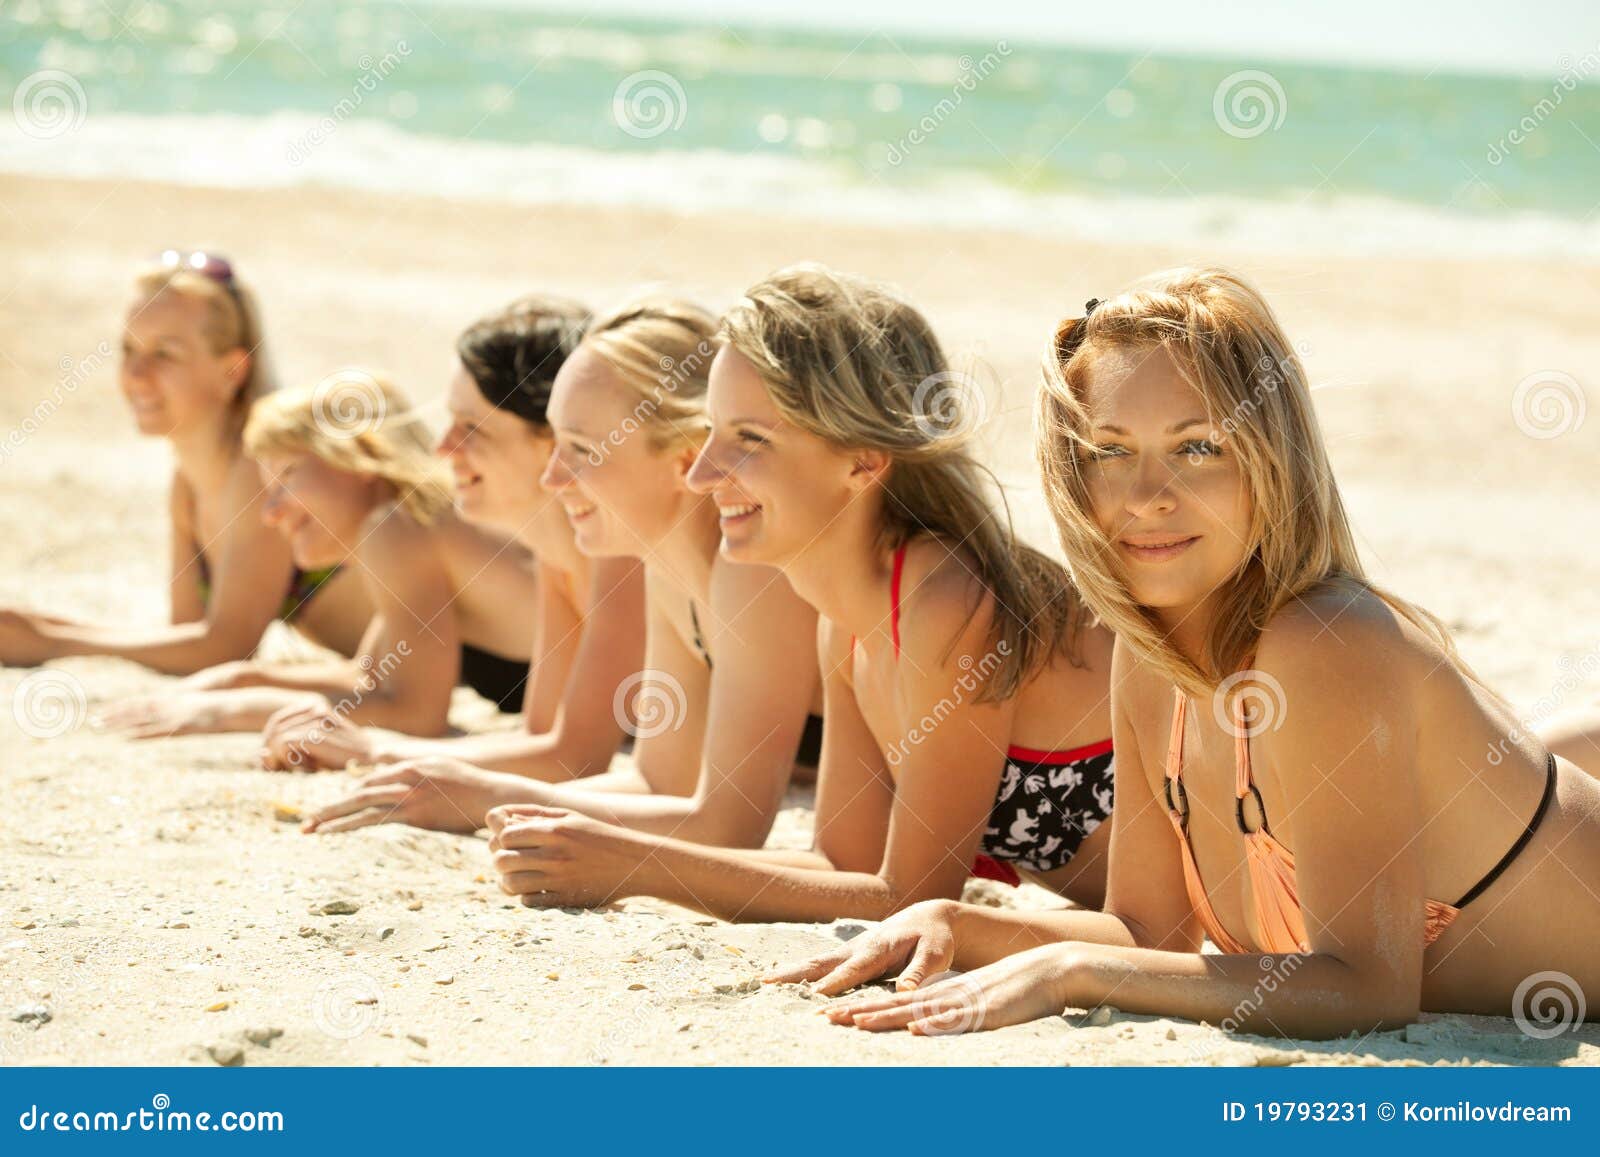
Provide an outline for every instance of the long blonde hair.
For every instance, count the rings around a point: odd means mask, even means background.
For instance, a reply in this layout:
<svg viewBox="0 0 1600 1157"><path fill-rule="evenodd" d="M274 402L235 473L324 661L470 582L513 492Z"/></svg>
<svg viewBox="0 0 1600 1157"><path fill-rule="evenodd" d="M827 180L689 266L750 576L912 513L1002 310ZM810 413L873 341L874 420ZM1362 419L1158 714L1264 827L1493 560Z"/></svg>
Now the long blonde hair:
<svg viewBox="0 0 1600 1157"><path fill-rule="evenodd" d="M1036 446L1048 502L1078 588L1096 615L1139 655L1191 695L1209 694L1229 675L1249 665L1263 629L1282 607L1322 587L1371 592L1434 639L1459 664L1449 633L1434 615L1376 587L1366 577L1332 471L1302 363L1263 296L1239 276L1222 268L1202 267L1159 272L1093 309L1087 318L1063 321L1047 356L1037 416ZM1175 648L1150 609L1136 602L1121 575L1112 546L1094 517L1085 476L1094 442L1084 398L1087 379L1100 355L1113 350L1140 352L1163 348L1201 396L1212 420L1219 414L1253 500L1245 560L1227 581L1198 663Z"/></svg>
<svg viewBox="0 0 1600 1157"><path fill-rule="evenodd" d="M453 504L452 488L447 470L435 454L431 434L404 394L386 376L354 368L338 371L317 383L275 391L255 403L243 433L246 452L254 459L270 453L310 453L335 468L381 479L394 486L399 506L424 526Z"/></svg>
<svg viewBox="0 0 1600 1157"><path fill-rule="evenodd" d="M1062 651L1076 663L1077 636L1086 616L1062 566L1016 540L1003 494L969 447L978 422L960 375L952 372L938 339L921 313L881 285L806 263L780 270L752 288L724 317L719 336L755 366L784 420L838 447L879 449L891 458L883 484L881 546L890 551L922 533L969 558L980 584L995 600L990 643L1005 659L983 688L979 701L999 701L1013 696L1030 674Z"/></svg>
<svg viewBox="0 0 1600 1157"><path fill-rule="evenodd" d="M612 436L616 439L644 430L652 448L698 448L709 432L706 402L708 374L715 352L716 319L710 312L682 299L657 295L637 298L592 321L581 344L591 348L615 370L620 380L638 399L630 415Z"/></svg>
<svg viewBox="0 0 1600 1157"><path fill-rule="evenodd" d="M241 431L255 401L273 391L277 384L263 333L259 306L253 291L235 274L225 283L182 264L151 265L136 276L134 286L139 302L146 303L165 292L203 302L207 312L201 331L213 356L243 348L249 356L249 370L230 404L228 428L235 436Z"/></svg>

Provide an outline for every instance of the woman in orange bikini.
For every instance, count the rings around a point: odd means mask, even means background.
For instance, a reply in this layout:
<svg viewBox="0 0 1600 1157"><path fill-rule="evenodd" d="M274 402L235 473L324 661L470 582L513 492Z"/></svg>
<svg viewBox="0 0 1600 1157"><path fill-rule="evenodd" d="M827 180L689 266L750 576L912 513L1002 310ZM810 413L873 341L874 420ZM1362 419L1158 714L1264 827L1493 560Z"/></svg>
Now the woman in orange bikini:
<svg viewBox="0 0 1600 1157"><path fill-rule="evenodd" d="M991 1028L1095 1005L1230 1024L1252 1033L1318 1038L1399 1026L1427 1012L1527 1013L1529 989L1552 981L1578 992L1600 990L1600 784L1517 729L1511 710L1464 666L1438 620L1365 579L1298 359L1266 302L1227 271L1204 269L1167 273L1062 325L1048 363L1038 443L1048 497L1084 600L1118 635L1112 678L1116 801L1104 911L1008 912L935 901L915 906L839 950L773 974L768 980L814 980L828 994L895 972L898 992L835 1003L825 1011L837 1024L928 1032ZM920 987L947 967L977 971ZM1222 954L1200 953L1207 935Z"/></svg>

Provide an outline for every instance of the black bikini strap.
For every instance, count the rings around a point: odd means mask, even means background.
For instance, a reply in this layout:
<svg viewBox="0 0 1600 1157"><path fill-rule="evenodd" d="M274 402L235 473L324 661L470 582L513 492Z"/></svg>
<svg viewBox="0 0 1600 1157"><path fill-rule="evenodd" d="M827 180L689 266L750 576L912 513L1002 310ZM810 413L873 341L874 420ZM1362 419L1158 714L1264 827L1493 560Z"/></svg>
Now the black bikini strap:
<svg viewBox="0 0 1600 1157"><path fill-rule="evenodd" d="M1453 906L1459 910L1464 908L1489 888L1516 859L1530 841L1542 821L1553 796L1557 780L1557 767L1554 755L1550 752L1547 756L1547 775L1541 800L1521 835L1496 865Z"/></svg>
<svg viewBox="0 0 1600 1157"><path fill-rule="evenodd" d="M711 657L704 643L702 632L694 601L690 599L690 613L694 645L699 652L708 669L712 669L713 665Z"/></svg>

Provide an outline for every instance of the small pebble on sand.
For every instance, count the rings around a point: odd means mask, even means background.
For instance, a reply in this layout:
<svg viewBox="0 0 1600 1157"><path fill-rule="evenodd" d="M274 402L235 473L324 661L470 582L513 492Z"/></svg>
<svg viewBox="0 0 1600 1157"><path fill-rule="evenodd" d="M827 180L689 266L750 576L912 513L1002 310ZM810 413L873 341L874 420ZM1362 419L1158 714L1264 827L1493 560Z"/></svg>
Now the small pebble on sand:
<svg viewBox="0 0 1600 1157"><path fill-rule="evenodd" d="M335 899L322 904L316 911L319 915L328 916L353 915L359 911L359 905L352 901L344 899Z"/></svg>
<svg viewBox="0 0 1600 1157"><path fill-rule="evenodd" d="M53 1015L49 1007L40 1003L22 1006L12 1011L8 1016L12 1021L23 1024L43 1025L53 1019Z"/></svg>
<svg viewBox="0 0 1600 1157"><path fill-rule="evenodd" d="M242 1064L244 1059L243 1048L237 1044L225 1042L220 1042L209 1046L206 1051L215 1063L224 1067L234 1067Z"/></svg>
<svg viewBox="0 0 1600 1157"><path fill-rule="evenodd" d="M227 1000L219 1000L207 1006L204 1011L211 1013L223 1011L230 1007L231 1002Z"/></svg>

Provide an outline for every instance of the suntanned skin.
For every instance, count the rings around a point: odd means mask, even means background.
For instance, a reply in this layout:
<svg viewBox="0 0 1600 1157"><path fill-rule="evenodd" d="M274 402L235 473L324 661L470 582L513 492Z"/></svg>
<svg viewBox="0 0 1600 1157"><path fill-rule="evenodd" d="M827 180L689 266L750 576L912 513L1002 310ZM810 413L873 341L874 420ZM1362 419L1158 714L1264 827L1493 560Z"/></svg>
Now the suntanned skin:
<svg viewBox="0 0 1600 1157"><path fill-rule="evenodd" d="M1281 687L1281 725L1250 740L1255 776L1275 836L1293 851L1311 951L1303 955L1201 956L1201 928L1186 895L1179 848L1160 796L1174 695L1168 682L1118 647L1113 679L1116 792L1108 894L1104 912L1010 913L939 903L916 906L844 948L772 974L770 981L812 980L828 994L897 971L899 993L840 1002L826 1011L835 1022L870 1029L939 1030L962 1020L990 1028L1095 1005L1237 1025L1244 1032L1319 1038L1405 1025L1421 1011L1510 1014L1517 985L1534 973L1558 969L1591 993L1600 981L1600 785L1563 758L1551 810L1520 857L1430 948L1423 948L1424 899L1452 902L1480 879L1521 834L1544 788L1546 751L1530 736L1508 744L1516 729L1510 711L1441 653L1438 645L1371 594L1318 593L1274 615L1260 637L1254 667ZM1224 435L1166 353L1106 355L1092 370L1088 399L1103 457L1092 495L1096 520L1123 554L1133 595L1156 612L1179 646L1195 654L1213 615L1212 594L1241 558L1251 499ZM1247 945L1257 944L1242 841L1234 824L1234 739L1204 701L1189 712L1183 771L1199 873L1222 926ZM922 983L951 966L978 971L922 988ZM1154 543L1191 542L1154 560ZM1271 971L1278 977L1270 993L1260 983Z"/></svg>
<svg viewBox="0 0 1600 1157"><path fill-rule="evenodd" d="M536 624L522 731L430 739L358 726L325 703L283 709L269 720L263 735L263 764L270 768L343 768L349 763L393 763L432 756L452 756L480 767L550 782L605 772L625 733L612 703L617 685L644 665L644 568L636 558L590 558L578 550L571 525L561 507L538 483L554 445L547 431L490 404L466 370L458 365L447 395L452 419L438 446L455 474L458 514L473 525L513 538L533 553L537 568Z"/></svg>
<svg viewBox="0 0 1600 1157"><path fill-rule="evenodd" d="M339 564L359 576L375 609L355 662L292 664L234 663L194 676L185 692L127 700L104 711L104 723L138 737L261 728L279 709L333 702L350 721L437 735L445 730L451 693L459 678L463 642L514 659L527 658L537 594L531 560L521 547L467 524L447 509L425 525L399 505L393 483L339 469L306 452L263 454L258 468L269 499L263 516L287 537L297 564L307 569Z"/></svg>
<svg viewBox="0 0 1600 1157"><path fill-rule="evenodd" d="M185 675L251 654L283 603L294 568L286 542L261 523L265 496L253 465L243 454L234 399L249 377L251 352L240 348L215 352L206 331L208 307L203 299L167 290L131 305L124 322L118 386L142 434L167 439L177 459L169 497L171 615L168 625L95 624L61 616L11 609L0 610L0 663L31 666L59 657L98 654L126 658L165 673ZM364 590L354 576L338 575L295 615L295 627L313 640L347 655L353 654L370 613ZM202 556L212 578L210 600L202 599L199 575Z"/></svg>
<svg viewBox="0 0 1600 1157"><path fill-rule="evenodd" d="M891 636L891 559L881 546L884 456L843 451L783 421L754 368L738 352L725 348L712 365L710 398L713 432L691 474L691 486L712 495L722 513L722 556L742 563L778 565L795 589L821 612L817 649L824 674L826 735L819 777L815 846L808 853L714 849L652 833L629 832L552 808L500 808L489 816L503 888L531 906L591 903L630 893L659 896L734 920L827 920L848 916L881 918L919 900L960 894L993 805L1009 744L1059 751L1102 740L1109 734L1109 632L1086 631L1081 667L1059 657L1014 696L997 704L975 702L996 658L989 636L992 598L973 581L970 560L933 539L919 539L907 550L897 658ZM1097 904L1103 896L1107 828L1089 835L1074 860L1040 881ZM937 730L925 742L903 743L922 717L938 716Z"/></svg>
<svg viewBox="0 0 1600 1157"><path fill-rule="evenodd" d="M583 345L568 359L557 377L549 409L557 445L542 478L571 519L578 548L592 557L642 559L646 577L647 624L643 682L634 679L621 695L640 715L632 767L564 784L534 782L523 776L492 772L458 759L408 760L365 778L354 792L310 817L308 831L335 832L387 821L461 832L477 830L492 807L515 803L560 807L631 835L642 833L730 846L760 847L777 813L808 713L822 710L814 653L795 644L815 636L816 615L779 574L767 568L734 565L718 555L719 532L715 507L684 484L696 450L655 446L645 433L621 434L640 403L602 356ZM691 606L715 669L708 668L697 646Z"/></svg>

